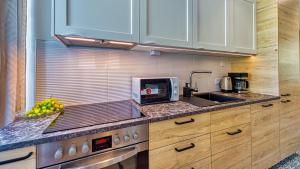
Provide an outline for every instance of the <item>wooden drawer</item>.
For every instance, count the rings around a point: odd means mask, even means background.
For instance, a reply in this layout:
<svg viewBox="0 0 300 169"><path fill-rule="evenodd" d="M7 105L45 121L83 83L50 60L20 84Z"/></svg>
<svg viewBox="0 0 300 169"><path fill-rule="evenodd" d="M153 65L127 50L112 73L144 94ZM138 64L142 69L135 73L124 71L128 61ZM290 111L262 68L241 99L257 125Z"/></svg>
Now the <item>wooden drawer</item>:
<svg viewBox="0 0 300 169"><path fill-rule="evenodd" d="M189 164L191 164L197 161L207 158L211 156L210 145L210 135L209 134L198 137L178 143L167 146L153 150L149 150L149 163L150 169L175 169L183 167Z"/></svg>
<svg viewBox="0 0 300 169"><path fill-rule="evenodd" d="M250 124L245 124L247 125L243 125L229 128L221 131L215 132L211 134L211 140L212 154L215 154L226 150L248 142L251 141L251 129Z"/></svg>
<svg viewBox="0 0 300 169"><path fill-rule="evenodd" d="M28 156L29 157L23 160L7 164L3 165L0 166L0 169L21 169L19 168L26 169L35 169L36 167L36 150L35 146L31 146L33 147L29 147L12 150L3 152L0 153L0 157L1 161L4 161ZM31 155L29 154L32 153Z"/></svg>
<svg viewBox="0 0 300 169"><path fill-rule="evenodd" d="M217 111L211 113L211 132L223 130L231 127L240 125L248 123L250 123L250 105L246 105L248 106L244 106L233 108Z"/></svg>
<svg viewBox="0 0 300 169"><path fill-rule="evenodd" d="M240 145L230 149L214 155L212 157L212 169L250 169L251 167L251 142L248 142L248 143Z"/></svg>
<svg viewBox="0 0 300 169"><path fill-rule="evenodd" d="M298 109L300 109L300 96L291 96L287 97L281 97L280 102L279 111L280 109L280 114L283 115L289 112L294 111Z"/></svg>
<svg viewBox="0 0 300 169"><path fill-rule="evenodd" d="M211 157L210 157L205 159L194 163L183 167L179 169L211 169Z"/></svg>
<svg viewBox="0 0 300 169"><path fill-rule="evenodd" d="M155 123L151 123L149 126L149 149L152 150L157 148L162 147L182 141L196 137L202 135L210 133L210 113L205 113L203 114L202 114L191 116L184 117L165 121Z"/></svg>
<svg viewBox="0 0 300 169"><path fill-rule="evenodd" d="M269 109L273 109L274 107L278 109L278 104L279 100L275 100L273 101L265 102L254 104L251 105L251 113L258 112L256 111L261 111Z"/></svg>

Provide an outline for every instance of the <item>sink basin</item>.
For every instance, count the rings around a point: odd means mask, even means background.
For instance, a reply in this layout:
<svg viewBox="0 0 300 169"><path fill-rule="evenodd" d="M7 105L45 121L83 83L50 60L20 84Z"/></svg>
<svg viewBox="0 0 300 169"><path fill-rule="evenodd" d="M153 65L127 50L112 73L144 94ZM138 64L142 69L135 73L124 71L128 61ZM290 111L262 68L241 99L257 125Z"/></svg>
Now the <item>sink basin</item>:
<svg viewBox="0 0 300 169"><path fill-rule="evenodd" d="M203 107L207 107L222 104L230 103L235 102L243 101L245 100L233 97L226 96L210 93L194 93L192 97L185 97L181 96L180 99L182 101L192 104L196 106Z"/></svg>
<svg viewBox="0 0 300 169"><path fill-rule="evenodd" d="M233 102L243 101L243 99L236 98L234 97L224 96L216 94L210 93L202 93L198 94L196 93L192 96L199 98L201 98L207 100L212 101L216 103L220 103Z"/></svg>

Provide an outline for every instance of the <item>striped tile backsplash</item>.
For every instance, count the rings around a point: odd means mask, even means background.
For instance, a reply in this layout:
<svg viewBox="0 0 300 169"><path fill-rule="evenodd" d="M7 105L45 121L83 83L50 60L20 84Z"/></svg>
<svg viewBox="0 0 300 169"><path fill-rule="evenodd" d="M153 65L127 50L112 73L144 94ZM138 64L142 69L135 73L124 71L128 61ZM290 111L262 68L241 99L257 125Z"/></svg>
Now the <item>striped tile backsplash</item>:
<svg viewBox="0 0 300 169"><path fill-rule="evenodd" d="M164 53L160 56L151 56L145 52L96 48L76 47L67 47L56 41L45 41L39 40L37 43L36 96L37 102L45 98L52 96L58 98L67 105L71 105L91 103L122 100L130 98L131 90L131 77L136 76L179 76L181 83L181 88L188 79L189 72L192 70L213 70L213 75L199 75L195 76L195 81L200 91L213 91L218 90L218 86L214 84L215 78L219 78L226 74L230 69L229 60L225 57L200 56L176 54L168 54Z"/></svg>

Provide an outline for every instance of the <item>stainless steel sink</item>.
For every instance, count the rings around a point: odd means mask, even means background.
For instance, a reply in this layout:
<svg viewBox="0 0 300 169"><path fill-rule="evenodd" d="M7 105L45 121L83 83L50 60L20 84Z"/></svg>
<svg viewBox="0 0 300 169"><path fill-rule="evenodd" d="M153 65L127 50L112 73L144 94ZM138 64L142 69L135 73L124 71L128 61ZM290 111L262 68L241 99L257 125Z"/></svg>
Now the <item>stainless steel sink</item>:
<svg viewBox="0 0 300 169"><path fill-rule="evenodd" d="M241 99L233 97L226 96L210 93L202 93L198 94L196 93L192 95L195 97L201 98L203 99L213 101L217 103L235 102L243 101L243 99Z"/></svg>
<svg viewBox="0 0 300 169"><path fill-rule="evenodd" d="M243 99L232 97L220 95L212 93L194 93L192 97L180 97L180 100L194 105L197 106L202 107L206 107L216 105L229 103L236 102L244 101Z"/></svg>

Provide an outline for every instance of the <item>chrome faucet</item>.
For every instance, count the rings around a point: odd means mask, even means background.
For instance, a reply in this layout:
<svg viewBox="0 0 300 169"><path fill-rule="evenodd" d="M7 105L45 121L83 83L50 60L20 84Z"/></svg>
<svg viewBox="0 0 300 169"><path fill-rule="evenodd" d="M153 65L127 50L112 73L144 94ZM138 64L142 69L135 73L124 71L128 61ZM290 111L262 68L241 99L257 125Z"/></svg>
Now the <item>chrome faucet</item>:
<svg viewBox="0 0 300 169"><path fill-rule="evenodd" d="M185 86L183 91L184 91L183 93L184 97L190 97L192 96L192 92L198 92L198 89L197 88L193 88L192 83L193 74L212 74L212 71L192 71L190 72L189 81L189 85L187 82L186 86Z"/></svg>

